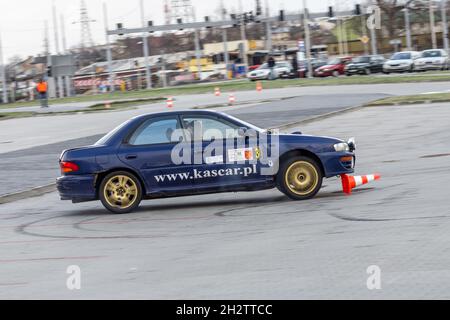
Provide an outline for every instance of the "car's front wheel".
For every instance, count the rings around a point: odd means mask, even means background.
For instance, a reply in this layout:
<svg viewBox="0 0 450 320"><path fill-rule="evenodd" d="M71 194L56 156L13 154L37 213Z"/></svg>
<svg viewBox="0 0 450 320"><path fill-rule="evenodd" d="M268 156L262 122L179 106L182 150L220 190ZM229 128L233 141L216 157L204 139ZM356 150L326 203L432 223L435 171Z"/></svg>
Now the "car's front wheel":
<svg viewBox="0 0 450 320"><path fill-rule="evenodd" d="M305 200L313 198L320 190L322 186L323 176L322 172L316 161L308 157L298 156L289 159L281 164L279 173L277 177L277 185L279 190L293 200Z"/></svg>
<svg viewBox="0 0 450 320"><path fill-rule="evenodd" d="M141 183L133 174L123 171L115 172L108 175L103 179L99 189L99 197L104 207L113 213L118 214L123 214L132 212L137 208L142 200L143 195Z"/></svg>

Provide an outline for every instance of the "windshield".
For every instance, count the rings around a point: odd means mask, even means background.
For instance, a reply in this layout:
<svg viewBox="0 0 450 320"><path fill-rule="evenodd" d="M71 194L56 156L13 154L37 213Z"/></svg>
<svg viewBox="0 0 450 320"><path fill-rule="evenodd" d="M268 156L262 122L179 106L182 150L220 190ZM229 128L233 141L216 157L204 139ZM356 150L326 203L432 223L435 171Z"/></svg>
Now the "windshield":
<svg viewBox="0 0 450 320"><path fill-rule="evenodd" d="M333 65L340 64L341 62L341 60L339 59L332 59L328 61L328 65Z"/></svg>
<svg viewBox="0 0 450 320"><path fill-rule="evenodd" d="M131 120L130 120L123 123L114 129L99 140L94 144L95 146L104 145L108 142L110 138L114 136L117 132L127 125Z"/></svg>
<svg viewBox="0 0 450 320"><path fill-rule="evenodd" d="M356 63L369 63L370 61L370 57L357 57L351 60L353 61L351 62Z"/></svg>
<svg viewBox="0 0 450 320"><path fill-rule="evenodd" d="M267 132L267 130L265 130L247 122L240 119L239 119L227 114L227 117L234 120L235 121L242 124L250 129L254 130L258 132L263 133Z"/></svg>
<svg viewBox="0 0 450 320"><path fill-rule="evenodd" d="M442 53L440 51L436 50L434 51L427 51L423 52L422 57L426 58L441 57L442 55Z"/></svg>
<svg viewBox="0 0 450 320"><path fill-rule="evenodd" d="M258 69L259 70L265 69L269 69L269 67L267 63L265 63L261 65Z"/></svg>
<svg viewBox="0 0 450 320"><path fill-rule="evenodd" d="M401 52L402 53L397 53L392 56L391 59L392 60L406 60L411 59L411 53Z"/></svg>

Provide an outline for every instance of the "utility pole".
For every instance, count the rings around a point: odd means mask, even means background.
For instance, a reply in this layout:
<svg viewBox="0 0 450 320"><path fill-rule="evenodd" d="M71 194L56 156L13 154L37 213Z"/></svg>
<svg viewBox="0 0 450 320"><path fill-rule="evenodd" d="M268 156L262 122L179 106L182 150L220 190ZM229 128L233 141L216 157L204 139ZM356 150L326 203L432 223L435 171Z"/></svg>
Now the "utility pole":
<svg viewBox="0 0 450 320"><path fill-rule="evenodd" d="M61 28L62 36L62 49L64 54L66 54L68 53L67 48L67 41L65 25L65 18L63 14L61 14L60 19ZM71 80L70 76L66 76L65 78L64 76L66 91L66 95L70 97L72 95L72 91Z"/></svg>
<svg viewBox="0 0 450 320"><path fill-rule="evenodd" d="M244 20L244 16L245 15L241 14L241 24L240 28L241 32L242 48L243 61L246 71L248 70L248 65L247 46L246 29L246 25Z"/></svg>
<svg viewBox="0 0 450 320"><path fill-rule="evenodd" d="M222 27L222 33L223 47L224 53L225 73L225 77L228 81L230 79L228 70L229 66L229 61L228 40L228 36L226 27ZM223 0L221 0L220 4L221 12L221 17L222 21L226 21L227 11L225 8Z"/></svg>
<svg viewBox="0 0 450 320"><path fill-rule="evenodd" d="M409 9L407 4L404 9L405 26L406 34L407 48L408 50L412 50L412 44L411 35L410 22Z"/></svg>
<svg viewBox="0 0 450 320"><path fill-rule="evenodd" d="M194 30L195 36L195 45L196 57L198 76L199 80L203 79L202 78L201 55L202 56L201 52L199 35L199 31L196 29Z"/></svg>
<svg viewBox="0 0 450 320"><path fill-rule="evenodd" d="M147 32L143 32L143 37L142 35L143 41L143 48L145 60L146 76L146 85L147 89L151 89L152 88L151 77L151 72L149 58L149 49L148 38L148 34ZM144 8L144 0L140 0L141 17L142 23L142 27L145 28L146 26Z"/></svg>
<svg viewBox="0 0 450 320"><path fill-rule="evenodd" d="M65 25L65 18L63 14L60 15L60 20L62 36L62 49L64 54L67 53L67 41Z"/></svg>
<svg viewBox="0 0 450 320"><path fill-rule="evenodd" d="M2 83L2 102L4 103L8 103L8 93L6 79L6 73L3 55L3 49L2 45L1 32L0 35L0 79Z"/></svg>
<svg viewBox="0 0 450 320"><path fill-rule="evenodd" d="M306 56L308 67L308 78L312 78L313 77L313 73L311 59L311 42L309 24L307 5L307 4L306 0L303 0L303 10L305 34L305 42Z"/></svg>
<svg viewBox="0 0 450 320"><path fill-rule="evenodd" d="M433 4L433 0L429 0L429 11L430 21L430 25L432 40L432 45L433 49L436 49L437 47L437 43L435 25L435 21Z"/></svg>
<svg viewBox="0 0 450 320"><path fill-rule="evenodd" d="M59 39L58 26L57 13L55 1L53 0L52 8L53 16L54 37L55 41L55 54L58 55L60 54L60 48ZM59 77L56 77L57 84L57 88L58 96L61 98L65 97L64 96L64 90L63 81L62 77L58 76Z"/></svg>
<svg viewBox="0 0 450 320"><path fill-rule="evenodd" d="M449 45L448 32L447 13L446 6L447 8L447 0L441 0L441 12L442 18L443 38L443 42L444 48L447 52L448 54L449 50Z"/></svg>
<svg viewBox="0 0 450 320"><path fill-rule="evenodd" d="M107 6L106 2L103 2L103 8L104 20L105 32L107 48L107 52L108 80L110 93L115 91L114 78L112 70L112 52L111 47L110 38L107 32L108 30L108 15Z"/></svg>
<svg viewBox="0 0 450 320"><path fill-rule="evenodd" d="M57 55L60 54L59 38L58 29L57 17L56 6L55 1L53 0L52 8L53 16L54 37L55 41L55 52Z"/></svg>

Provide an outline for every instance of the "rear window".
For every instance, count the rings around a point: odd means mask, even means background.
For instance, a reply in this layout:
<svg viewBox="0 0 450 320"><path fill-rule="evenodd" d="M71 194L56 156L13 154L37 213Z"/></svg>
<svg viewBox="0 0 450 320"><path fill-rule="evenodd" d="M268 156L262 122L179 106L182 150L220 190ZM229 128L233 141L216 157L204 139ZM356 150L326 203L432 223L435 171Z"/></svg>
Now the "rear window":
<svg viewBox="0 0 450 320"><path fill-rule="evenodd" d="M117 127L110 132L95 143L96 146L101 145L105 145L116 133L129 124L131 120L128 120Z"/></svg>

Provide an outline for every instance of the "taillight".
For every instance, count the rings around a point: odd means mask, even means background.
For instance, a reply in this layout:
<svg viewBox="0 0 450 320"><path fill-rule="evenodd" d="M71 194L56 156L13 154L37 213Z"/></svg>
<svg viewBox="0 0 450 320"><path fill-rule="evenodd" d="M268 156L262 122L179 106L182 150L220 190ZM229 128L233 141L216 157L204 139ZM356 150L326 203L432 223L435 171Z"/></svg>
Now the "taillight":
<svg viewBox="0 0 450 320"><path fill-rule="evenodd" d="M60 162L61 171L63 174L66 173L75 172L79 170L79 168L77 164L70 162Z"/></svg>

